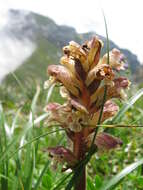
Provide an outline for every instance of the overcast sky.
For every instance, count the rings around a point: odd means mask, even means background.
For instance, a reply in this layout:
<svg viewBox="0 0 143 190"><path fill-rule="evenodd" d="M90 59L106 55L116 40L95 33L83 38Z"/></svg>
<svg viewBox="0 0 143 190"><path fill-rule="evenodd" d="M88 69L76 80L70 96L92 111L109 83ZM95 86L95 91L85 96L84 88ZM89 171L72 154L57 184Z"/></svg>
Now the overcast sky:
<svg viewBox="0 0 143 190"><path fill-rule="evenodd" d="M104 11L106 16L108 27L109 37L117 44L121 47L130 49L136 54L137 54L140 61L143 62L143 21L142 23L143 15L143 0L70 0L72 1L64 0L3 0L5 1L0 0L0 10L1 12L9 8L30 10L53 18L58 24L64 24L74 26L78 32L96 31L98 33L105 36L105 31L102 13L101 12L101 7Z"/></svg>

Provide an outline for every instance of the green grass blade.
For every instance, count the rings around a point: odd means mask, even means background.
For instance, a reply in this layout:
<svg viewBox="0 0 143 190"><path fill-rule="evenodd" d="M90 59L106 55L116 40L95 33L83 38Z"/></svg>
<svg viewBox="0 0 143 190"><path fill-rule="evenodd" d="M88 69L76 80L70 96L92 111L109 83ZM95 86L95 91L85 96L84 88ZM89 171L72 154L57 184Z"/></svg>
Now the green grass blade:
<svg viewBox="0 0 143 190"><path fill-rule="evenodd" d="M37 86L37 89L32 101L31 105L31 109L33 113L35 112L36 108L37 101L40 94L40 88L41 87Z"/></svg>
<svg viewBox="0 0 143 190"><path fill-rule="evenodd" d="M39 123L45 119L46 119L49 114L47 113L45 113L41 115L35 119L33 124L31 125L35 124L34 125L40 124Z"/></svg>
<svg viewBox="0 0 143 190"><path fill-rule="evenodd" d="M24 184L24 188L25 190L29 190L30 182L30 178L29 174L31 171L31 175L33 171L32 168L34 167L32 167L33 165L31 152L32 150L31 144L29 144L26 146L25 155L24 167L23 174L23 179L22 177Z"/></svg>
<svg viewBox="0 0 143 190"><path fill-rule="evenodd" d="M19 108L18 111L17 111L12 123L11 130L10 129L11 133L11 137L13 135L16 125L20 111L21 111L21 108Z"/></svg>
<svg viewBox="0 0 143 190"><path fill-rule="evenodd" d="M11 183L13 183L13 180L10 178L2 174L0 174L0 178L3 178L7 180Z"/></svg>
<svg viewBox="0 0 143 190"><path fill-rule="evenodd" d="M92 147L94 143L96 136L98 132L99 127L96 127L92 141L90 150L89 151L86 158L85 157L85 161L86 159L88 160L87 163L84 164L76 170L74 174L66 187L65 190L71 190L74 185L77 182L75 182L79 176L79 173L81 173L83 169L84 165L85 167L86 165L90 159L92 155ZM107 64L109 64L109 43L108 30L107 25L106 18L103 11L102 10L104 21L106 33L107 47L106 45L107 57ZM105 86L104 91L103 101L102 104L100 114L98 120L98 125L100 125L103 112L105 102L106 102L107 86Z"/></svg>
<svg viewBox="0 0 143 190"><path fill-rule="evenodd" d="M87 190L96 190L95 186L93 185L93 181L89 178L91 177L87 177Z"/></svg>
<svg viewBox="0 0 143 190"><path fill-rule="evenodd" d="M21 146L14 151L8 158L9 159L13 157L18 151L24 148L30 144L40 139L41 138L42 138L53 133L57 133L56 132L64 130L65 129L59 129L57 130L45 133L36 137L35 137L28 142L23 145L24 146Z"/></svg>
<svg viewBox="0 0 143 190"><path fill-rule="evenodd" d="M1 142L2 144L0 145L4 147L0 149L2 150L3 148L6 149L7 147L7 136L5 126L6 126L8 127L5 120L5 117L2 106L1 105L0 118L0 126L2 135L1 139L2 138ZM8 178L8 168L9 164L7 158L5 161L4 159L2 166L3 164L2 174ZM6 178L2 178L1 180L2 188L6 190L8 190L8 180Z"/></svg>
<svg viewBox="0 0 143 190"><path fill-rule="evenodd" d="M110 46L109 42L108 29L105 15L103 10L102 9L103 19L104 17L104 22L106 34L106 45L107 59L107 64L109 65L110 60L109 55ZM102 104L100 114L98 120L98 126L99 124L100 125L103 112L105 102L106 102L107 87L108 86L105 86L104 91L103 101ZM98 131L99 127L97 126L95 130L95 132L92 142L92 146L94 142Z"/></svg>
<svg viewBox="0 0 143 190"><path fill-rule="evenodd" d="M114 123L114 124L120 121L121 118L130 107L131 109L131 107L143 94L143 88L139 90L134 96L130 98L128 102L126 102L115 117L113 118L112 123Z"/></svg>
<svg viewBox="0 0 143 190"><path fill-rule="evenodd" d="M29 190L31 189L33 174L34 169L35 165L35 148L33 144L31 143L29 143L26 147L25 158L26 158L24 163L25 167L24 165L24 172L23 170L24 175L22 179L23 179L24 184L24 188L25 190ZM34 127L34 115L36 111L36 106L40 92L40 87L37 87L37 89L32 101L31 106L31 108L29 116L29 125L28 124L27 127L30 126L29 127L31 131L28 135L28 139L32 138L34 130L33 131ZM26 133L22 136L21 141L23 143L27 133ZM34 151L34 153L33 154L30 152ZM21 144L20 142L20 146L21 148ZM20 153L19 150L18 152Z"/></svg>
<svg viewBox="0 0 143 190"><path fill-rule="evenodd" d="M24 165L25 165L24 170L24 175L23 177L25 178L24 185L24 189L27 190L31 190L33 175L34 170L35 166L35 148L33 143L29 143L27 147L26 145L26 150L25 155L26 153L25 157L26 157ZM28 135L27 140L32 138L34 134L33 135L34 129L34 115L36 107L37 102L40 92L40 88L37 88L36 94L35 94L33 99L32 102L31 107L31 111L29 115L29 122L32 124L31 133L28 133ZM25 134L24 139L26 136Z"/></svg>
<svg viewBox="0 0 143 190"><path fill-rule="evenodd" d="M46 99L47 104L48 103L50 99L50 98L52 95L52 93L56 84L57 83L53 83L48 90L47 96Z"/></svg>
<svg viewBox="0 0 143 190"><path fill-rule="evenodd" d="M118 185L123 178L125 177L138 167L143 164L143 159L142 159L138 161L133 163L134 164L132 164L128 166L124 169L118 174L106 183L99 189L101 190L112 190L110 189L116 186L114 185Z"/></svg>
<svg viewBox="0 0 143 190"><path fill-rule="evenodd" d="M62 188L60 187L64 185L64 184L69 178L72 174L72 172L67 175L63 177L61 177L63 178L59 180L60 182L51 190L58 190Z"/></svg>
<svg viewBox="0 0 143 190"><path fill-rule="evenodd" d="M22 170L21 162L18 156L17 157L15 160L16 166L15 170L15 174L12 179L13 179L13 185L11 186L11 190L18 190L20 186L22 190L23 188L23 184L21 178L21 170L22 172L21 168Z"/></svg>
<svg viewBox="0 0 143 190"><path fill-rule="evenodd" d="M104 22L106 34L106 45L107 59L107 63L108 65L110 60L109 57L109 52L110 46L109 42L108 29L105 15L103 10L102 9L103 19L104 17ZM106 102L107 86L105 86L104 91L103 102L102 102L100 114L98 120L98 125L100 125L103 112L105 102ZM92 149L92 145L94 144L95 139L98 132L99 127L97 126L95 130L94 136L92 142L91 148L88 153L87 158L87 163L85 165L89 162L91 157L92 157L93 153L93 152L95 153ZM68 189L70 190L71 188L72 187L68 188L66 189L68 190ZM76 176L76 173L75 174ZM74 179L74 176L73 177Z"/></svg>
<svg viewBox="0 0 143 190"><path fill-rule="evenodd" d="M30 190L32 189L31 185L32 187L32 182L34 169L35 165L35 156L34 147L32 147L32 144L29 144L27 147L26 156L25 165L23 173L24 175L23 177L25 178L24 189L26 190Z"/></svg>
<svg viewBox="0 0 143 190"><path fill-rule="evenodd" d="M24 127L24 129L19 135L14 138L13 139L8 145L6 149L2 152L0 159L0 163L2 162L11 151L12 147L21 139L23 135L27 134L30 130L29 130L33 125L33 123L30 123L29 125L29 121ZM46 118L48 114L46 113L47 114L43 114L35 119L34 121L34 125L37 125L38 124ZM28 128L27 126L28 125Z"/></svg>
<svg viewBox="0 0 143 190"><path fill-rule="evenodd" d="M90 160L90 159L95 152L96 151L95 148L91 147L87 155L84 160L80 161L76 167L74 173L74 175L73 175L65 189L66 190L71 190L74 185L75 184L76 184L82 174L84 168ZM71 173L72 175L72 172Z"/></svg>
<svg viewBox="0 0 143 190"><path fill-rule="evenodd" d="M18 85L22 91L25 96L25 97L29 97L28 96L24 87L21 82L18 78L14 72L11 72L12 75L16 81Z"/></svg>
<svg viewBox="0 0 143 190"><path fill-rule="evenodd" d="M34 188L34 190L37 190L42 180L42 178L46 171L49 165L50 161L48 160L45 165L38 179L37 178L37 182Z"/></svg>
<svg viewBox="0 0 143 190"><path fill-rule="evenodd" d="M40 87L38 86L35 94L32 100L30 113L29 114L29 122L33 124L34 127L34 115L36 111L36 106L38 99L38 98L40 94Z"/></svg>
<svg viewBox="0 0 143 190"><path fill-rule="evenodd" d="M4 148L3 145L3 128L2 124L3 126L2 118L2 114L3 110L1 104L0 105L0 132L1 130L0 137L0 155L2 155L3 149ZM0 164L0 172L2 176L5 176L4 170L5 166L4 161ZM1 182L1 187L3 187L3 183L4 179L2 178L1 177L0 184Z"/></svg>
<svg viewBox="0 0 143 190"><path fill-rule="evenodd" d="M104 22L106 34L106 45L107 59L107 64L109 64L109 60L110 62L109 57L110 45L109 41L108 30L106 18L103 10L102 9L103 19L104 17Z"/></svg>

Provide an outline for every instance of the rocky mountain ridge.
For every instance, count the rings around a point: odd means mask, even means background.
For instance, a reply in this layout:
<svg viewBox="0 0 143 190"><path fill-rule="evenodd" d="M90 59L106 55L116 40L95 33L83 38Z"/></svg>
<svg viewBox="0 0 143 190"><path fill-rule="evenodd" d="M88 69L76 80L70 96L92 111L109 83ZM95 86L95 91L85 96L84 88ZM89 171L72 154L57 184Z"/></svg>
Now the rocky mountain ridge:
<svg viewBox="0 0 143 190"><path fill-rule="evenodd" d="M80 34L76 32L76 30L72 27L62 25L58 25L51 19L47 17L39 15L35 13L26 11L18 10L9 10L8 15L8 23L5 27L5 32L12 38L19 40L19 41L24 40L28 40L36 46L35 50L30 57L21 64L16 71L16 75L21 79L33 76L40 79L45 80L46 76L46 69L48 64L59 63L59 59L62 53L60 49L70 41L73 40L79 43L84 42L82 41L89 40L93 35L98 35L104 43L104 47L102 51L103 55L106 51L106 38L99 35L93 32L85 33ZM130 51L126 49L119 48L115 43L110 40L110 49L117 48L121 50L127 58L129 64L132 72L135 73L140 65L136 55ZM11 76L8 76L6 80L10 81Z"/></svg>

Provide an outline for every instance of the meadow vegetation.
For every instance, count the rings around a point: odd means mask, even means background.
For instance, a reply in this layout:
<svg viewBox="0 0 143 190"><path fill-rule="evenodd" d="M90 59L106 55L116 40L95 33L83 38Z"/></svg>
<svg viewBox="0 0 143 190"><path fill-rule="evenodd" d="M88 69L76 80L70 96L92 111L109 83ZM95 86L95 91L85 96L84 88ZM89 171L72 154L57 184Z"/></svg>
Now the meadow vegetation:
<svg viewBox="0 0 143 190"><path fill-rule="evenodd" d="M22 83L16 78L14 78L16 88L12 87L1 86L0 131L0 155L1 153L0 162L0 189L5 190L11 190L22 189L26 190L37 189L41 190L60 189L64 189L65 185L70 180L71 176L61 183L62 179L69 175L68 171L64 173L60 172L62 166L58 166L56 173L51 166L51 161L49 158L48 154L44 149L49 146L60 145L65 146L67 142L63 130L59 129L57 126L50 128L45 121L46 116L43 110L47 101L47 91L43 89L43 86L38 85L32 81L30 86L26 85L26 83ZM138 86L131 86L128 95L128 100L124 102L116 101L122 111L110 123L119 125L120 124L126 125L125 127L105 128L101 128L123 140L123 146L113 151L96 153L92 158L88 164L87 175L87 190L105 189L108 185L111 182L113 183L113 189L118 190L122 189L129 190L136 190L143 189L143 144L142 140L143 130L141 127L130 127L130 125L143 125L143 97L142 99L143 89L139 90ZM61 103L64 101L59 94L59 88L57 85L53 92L48 94L48 101L51 102L55 101ZM131 164L138 162L137 164L127 171L115 181L109 181L125 168Z"/></svg>
<svg viewBox="0 0 143 190"><path fill-rule="evenodd" d="M56 85L55 88L51 88L48 91L43 88L43 84L46 77L44 76L41 81L38 77L33 77L33 74L42 71L41 75L46 68L45 59L41 56L41 61L44 66L40 71L39 63L33 72L29 73L31 67L28 63L20 72L12 73L0 87L0 156L0 189L3 190L57 190L71 190L75 179L73 174L71 171L61 172L62 165L58 165L55 172L55 166L49 156L47 151L47 147L62 146L66 146L68 142L67 141L64 129L59 127L59 125L50 126L47 121L48 113L44 112L44 108L46 104L51 102L64 103L65 100L61 97L59 91L61 85ZM100 151L93 155L87 165L87 182L86 186L87 190L104 190L108 189L121 190L143 190L143 142L142 138L143 134L143 91L142 84L138 85L131 85L126 101L115 100L119 108L119 112L111 119L106 121L99 127L99 131L103 131L122 139L123 145L114 150L107 151ZM57 63L57 58L49 57L46 58L50 64L53 60ZM56 51L55 47L50 42L49 45L51 51ZM31 62L36 62L35 54L34 57L31 57ZM37 50L36 55L38 57L43 54ZM130 73L125 74L131 79ZM23 73L26 73L28 77L24 77ZM46 45L44 45L43 50L45 50Z"/></svg>

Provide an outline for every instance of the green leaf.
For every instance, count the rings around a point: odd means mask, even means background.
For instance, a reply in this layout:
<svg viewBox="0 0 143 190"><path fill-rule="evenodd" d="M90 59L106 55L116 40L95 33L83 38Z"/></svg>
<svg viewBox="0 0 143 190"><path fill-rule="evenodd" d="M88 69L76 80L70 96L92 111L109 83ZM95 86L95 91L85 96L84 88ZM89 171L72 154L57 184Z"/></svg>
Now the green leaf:
<svg viewBox="0 0 143 190"><path fill-rule="evenodd" d="M52 184L54 180L52 177L53 177L51 171L49 170L45 173L47 174L43 176L42 185L43 185L42 188L41 188L42 190L43 186L47 189L50 190L52 188ZM35 188L34 190L36 190Z"/></svg>
<svg viewBox="0 0 143 190"><path fill-rule="evenodd" d="M106 34L106 42L107 40L106 44L107 43L106 47L107 57L107 62L108 66L110 62L109 51L110 47L108 33L108 29L105 15L103 10L102 9L103 19L104 17L104 22ZM106 103L107 88L107 87L105 84L104 90L104 94L102 103L101 108L100 114L98 119L98 123L97 124L99 125L101 122L103 112L105 101ZM95 132L92 140L92 146L93 144L95 139L99 128L98 126L95 128Z"/></svg>
<svg viewBox="0 0 143 190"><path fill-rule="evenodd" d="M10 190L18 190L18 186L21 186L19 184L19 180L17 176L13 176L13 180L12 178L13 182L13 183L10 188L12 189Z"/></svg>
<svg viewBox="0 0 143 190"><path fill-rule="evenodd" d="M143 176L139 177L136 179L136 182L140 188L143 188Z"/></svg>
<svg viewBox="0 0 143 190"><path fill-rule="evenodd" d="M37 190L37 189L39 186L41 182L42 178L46 171L48 167L50 162L48 161L50 160L48 160L43 169L38 179L37 178L37 182L34 188L36 190Z"/></svg>
<svg viewBox="0 0 143 190"><path fill-rule="evenodd" d="M118 122L128 109L132 107L131 106L143 95L143 88L139 90L134 96L129 99L129 101L125 103L116 116L113 118L112 123L114 123L114 124Z"/></svg>
<svg viewBox="0 0 143 190"><path fill-rule="evenodd" d="M94 186L92 181L91 180L89 176L87 178L87 190L96 190L95 186Z"/></svg>
<svg viewBox="0 0 143 190"><path fill-rule="evenodd" d="M133 163L134 164L132 164L128 166L124 169L118 174L106 183L99 189L101 190L109 190L114 187L116 186L114 185L118 185L120 181L134 170L138 167L143 164L143 159L142 159L138 161Z"/></svg>
<svg viewBox="0 0 143 190"><path fill-rule="evenodd" d="M100 176L98 175L96 175L95 178L95 185L96 189L98 189L102 186L103 182Z"/></svg>

